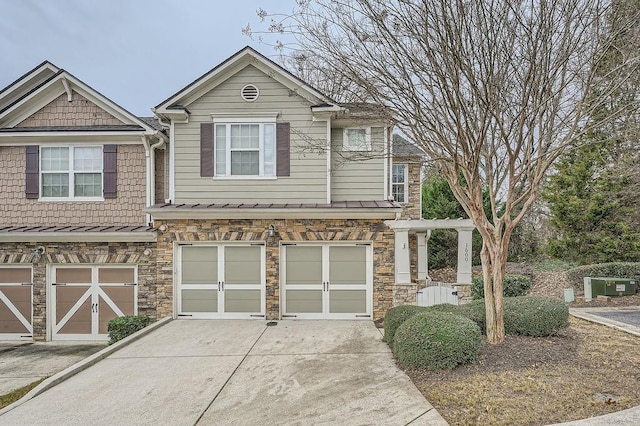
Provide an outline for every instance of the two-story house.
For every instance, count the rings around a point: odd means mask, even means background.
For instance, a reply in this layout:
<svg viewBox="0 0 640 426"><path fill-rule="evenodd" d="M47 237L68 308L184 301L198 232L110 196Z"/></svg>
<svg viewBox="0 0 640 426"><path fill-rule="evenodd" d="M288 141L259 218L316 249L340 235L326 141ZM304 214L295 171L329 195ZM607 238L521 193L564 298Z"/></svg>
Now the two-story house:
<svg viewBox="0 0 640 426"><path fill-rule="evenodd" d="M177 318L333 319L380 319L394 304L415 303L419 281L426 279L426 247L429 230L438 224L421 220L420 172L424 153L393 133L393 123L370 104L339 104L248 46L154 108L155 118L136 117L66 71L46 61L0 91L0 338L69 339L106 339L107 321L120 315L145 314L154 319L170 316ZM460 262L466 265L458 280L470 281L470 229L464 220L445 224L461 230Z"/></svg>
<svg viewBox="0 0 640 426"><path fill-rule="evenodd" d="M392 122L380 118L369 105L341 105L247 46L154 108L158 120L170 130L168 202L147 209L158 231L158 314L198 318L355 318L379 319L394 302L395 268L395 235L384 221L402 218L420 219L420 175L421 151L405 142L399 162L393 161Z"/></svg>
<svg viewBox="0 0 640 426"><path fill-rule="evenodd" d="M136 117L66 71L45 61L0 91L0 338L73 339L106 339L108 321L117 316L138 313L156 316L155 303L156 237L144 208L164 198L164 147L168 139L156 120Z"/></svg>

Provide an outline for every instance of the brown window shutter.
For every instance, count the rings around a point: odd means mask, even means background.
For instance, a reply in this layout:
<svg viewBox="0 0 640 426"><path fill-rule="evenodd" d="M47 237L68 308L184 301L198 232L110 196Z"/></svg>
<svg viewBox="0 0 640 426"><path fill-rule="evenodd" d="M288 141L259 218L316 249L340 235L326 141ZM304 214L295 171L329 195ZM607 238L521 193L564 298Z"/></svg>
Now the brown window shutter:
<svg viewBox="0 0 640 426"><path fill-rule="evenodd" d="M117 197L117 146L113 143L108 145L104 145L103 150L103 195L105 199L112 199Z"/></svg>
<svg viewBox="0 0 640 426"><path fill-rule="evenodd" d="M276 123L276 141L277 159L276 176L290 176L290 123L286 122Z"/></svg>
<svg viewBox="0 0 640 426"><path fill-rule="evenodd" d="M35 145L33 146L26 146L26 188L25 193L27 199L39 199L39 146Z"/></svg>
<svg viewBox="0 0 640 426"><path fill-rule="evenodd" d="M201 123L200 130L200 177L214 177L214 150L213 137L214 123Z"/></svg>

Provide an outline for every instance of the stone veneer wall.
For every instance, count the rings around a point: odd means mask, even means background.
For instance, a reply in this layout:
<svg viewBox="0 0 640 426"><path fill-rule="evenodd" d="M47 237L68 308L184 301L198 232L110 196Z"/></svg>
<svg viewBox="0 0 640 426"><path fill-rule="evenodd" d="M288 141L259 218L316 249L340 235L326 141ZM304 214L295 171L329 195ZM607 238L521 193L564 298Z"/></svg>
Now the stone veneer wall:
<svg viewBox="0 0 640 426"><path fill-rule="evenodd" d="M73 90L72 95L72 102L68 101L66 92L64 93L20 123L15 127L70 126L122 125L124 123Z"/></svg>
<svg viewBox="0 0 640 426"><path fill-rule="evenodd" d="M380 319L393 304L394 272L394 233L380 220L155 220L156 229L165 224L168 229L164 232L159 233L157 252L157 317L161 318L173 314L173 242L211 241L215 242L234 241L267 241L266 254L266 311L267 319L279 319L280 313L279 272L280 242L307 241L327 242L336 241L372 241L374 262L373 281L373 319ZM276 236L268 238L267 229L272 224L276 229Z"/></svg>
<svg viewBox="0 0 640 426"><path fill-rule="evenodd" d="M132 264L138 265L138 314L147 315L156 321L156 251L155 242L143 243L0 243L0 266L4 264L16 264L31 265L33 269L33 334L34 340L42 341L46 339L47 322L47 279L46 275L47 265L56 264ZM39 246L45 247L45 253L38 262L34 263L32 252ZM149 256L144 256L145 249L151 249L153 253Z"/></svg>
<svg viewBox="0 0 640 426"><path fill-rule="evenodd" d="M146 160L142 144L136 145L118 145L117 150L118 174L117 198L96 202L68 201L42 201L35 199L27 199L25 195L25 179L26 157L24 146L0 146L0 156L2 163L0 170L0 224L15 226L64 225L146 225L145 204L145 176Z"/></svg>

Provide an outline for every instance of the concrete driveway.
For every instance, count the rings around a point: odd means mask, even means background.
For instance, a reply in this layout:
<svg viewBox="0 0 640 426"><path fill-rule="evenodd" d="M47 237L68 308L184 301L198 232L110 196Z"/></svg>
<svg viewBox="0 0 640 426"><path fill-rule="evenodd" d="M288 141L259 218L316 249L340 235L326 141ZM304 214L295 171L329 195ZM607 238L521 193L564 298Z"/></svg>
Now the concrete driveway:
<svg viewBox="0 0 640 426"><path fill-rule="evenodd" d="M328 424L355 425L433 425L446 423L395 364L388 348L381 340L381 334L371 322L337 321L281 321L271 328L263 321L178 320L171 322L114 353L93 366L1 416L0 424L87 424L240 425L276 424L281 425Z"/></svg>

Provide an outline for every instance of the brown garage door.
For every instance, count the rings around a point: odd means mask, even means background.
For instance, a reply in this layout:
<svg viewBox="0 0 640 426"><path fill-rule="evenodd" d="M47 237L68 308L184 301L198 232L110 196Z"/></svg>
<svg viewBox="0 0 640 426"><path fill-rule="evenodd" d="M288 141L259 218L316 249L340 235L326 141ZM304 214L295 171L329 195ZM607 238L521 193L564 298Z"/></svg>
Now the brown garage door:
<svg viewBox="0 0 640 426"><path fill-rule="evenodd" d="M31 267L18 266L2 266L0 269L0 339L6 340L25 339L32 339L32 324L32 271Z"/></svg>
<svg viewBox="0 0 640 426"><path fill-rule="evenodd" d="M78 267L58 266L53 268L52 281L53 320L52 339L57 340L105 340L108 336L107 326L110 320L120 316L137 314L137 280L135 267L122 265L102 266L83 265Z"/></svg>

